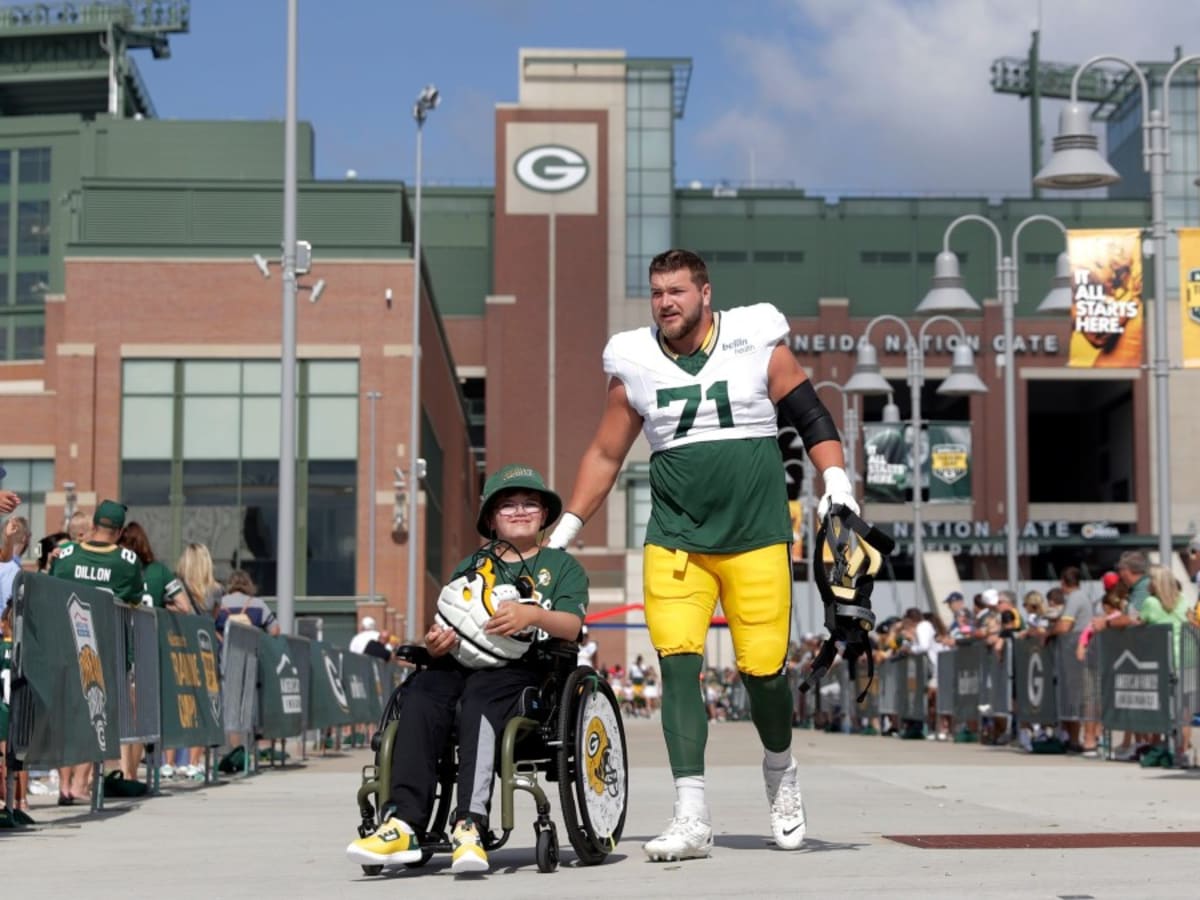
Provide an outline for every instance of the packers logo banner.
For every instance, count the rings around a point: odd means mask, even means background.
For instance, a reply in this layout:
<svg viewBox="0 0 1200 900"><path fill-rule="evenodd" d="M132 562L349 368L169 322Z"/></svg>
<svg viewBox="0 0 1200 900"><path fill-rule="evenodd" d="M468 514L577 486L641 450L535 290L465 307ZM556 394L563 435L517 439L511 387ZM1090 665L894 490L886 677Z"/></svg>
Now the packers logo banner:
<svg viewBox="0 0 1200 900"><path fill-rule="evenodd" d="M1185 228L1178 231L1179 244L1181 313L1182 357L1184 368L1200 368L1200 228Z"/></svg>
<svg viewBox="0 0 1200 900"><path fill-rule="evenodd" d="M1072 334L1070 340L1068 365L1074 367L1136 368L1141 365L1143 357L1142 344L1144 336L1143 271L1141 252L1141 232L1137 229L1113 229L1109 230L1080 230L1067 232L1072 286Z"/></svg>

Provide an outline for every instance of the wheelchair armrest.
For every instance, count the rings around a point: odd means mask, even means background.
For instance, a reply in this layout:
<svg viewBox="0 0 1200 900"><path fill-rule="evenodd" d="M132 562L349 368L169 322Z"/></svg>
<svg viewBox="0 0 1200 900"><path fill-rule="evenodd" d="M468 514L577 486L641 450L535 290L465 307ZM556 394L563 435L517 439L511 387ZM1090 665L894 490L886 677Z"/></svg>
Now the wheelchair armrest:
<svg viewBox="0 0 1200 900"><path fill-rule="evenodd" d="M411 664L420 668L430 667L433 663L434 659L423 645L407 644L398 647L394 653L394 658Z"/></svg>
<svg viewBox="0 0 1200 900"><path fill-rule="evenodd" d="M543 661L550 662L576 661L578 657L578 643L557 638L551 638L534 645L534 654Z"/></svg>

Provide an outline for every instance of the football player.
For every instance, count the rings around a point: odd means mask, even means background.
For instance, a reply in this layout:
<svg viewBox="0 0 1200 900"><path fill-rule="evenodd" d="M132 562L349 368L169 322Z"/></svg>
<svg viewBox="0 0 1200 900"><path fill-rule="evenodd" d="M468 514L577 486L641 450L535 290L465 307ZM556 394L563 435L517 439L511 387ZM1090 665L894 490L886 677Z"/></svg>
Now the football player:
<svg viewBox="0 0 1200 900"><path fill-rule="evenodd" d="M517 714L526 689L538 686L545 674L522 659L532 645L526 636L536 629L555 639L574 640L579 636L588 601L588 579L581 565L565 552L541 546L544 529L558 518L563 502L531 467L510 464L487 478L476 528L489 543L456 567L438 602L439 615L425 636L425 646L434 663L409 678L399 714L398 733L404 735L403 753L392 758L390 805L381 811L379 829L347 846L347 858L360 865L399 865L421 860L420 835L430 820L437 782L436 757L444 747L459 703L457 805L452 817L452 871L456 874L484 872L489 866L481 837L487 824L499 740L508 721Z"/></svg>
<svg viewBox="0 0 1200 900"><path fill-rule="evenodd" d="M750 697L752 718L764 747L763 769L774 839L781 848L796 849L804 841L806 822L791 744L792 700L785 673L790 620L792 533L777 435L779 417L795 428L825 483L819 516L835 502L858 512L835 424L787 344L789 325L777 308L765 303L713 312L706 263L690 250L671 250L654 257L649 268L653 326L611 336L602 359L609 381L606 404L596 435L583 457L568 509L549 541L549 547L569 547L584 523L603 503L635 438L642 431L650 444L651 510L644 547L644 609L651 639L661 659L662 723L676 791L675 814L664 833L643 845L650 860L663 861L708 856L712 845L712 825L705 797L704 766L707 724L703 699L697 689L707 631L719 597L728 622L738 667Z"/></svg>

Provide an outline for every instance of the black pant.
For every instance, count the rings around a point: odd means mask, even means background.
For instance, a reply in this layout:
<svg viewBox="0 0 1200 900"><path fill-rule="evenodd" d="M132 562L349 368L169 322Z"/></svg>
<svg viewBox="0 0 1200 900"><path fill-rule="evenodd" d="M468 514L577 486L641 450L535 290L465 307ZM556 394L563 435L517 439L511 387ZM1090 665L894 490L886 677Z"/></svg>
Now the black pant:
<svg viewBox="0 0 1200 900"><path fill-rule="evenodd" d="M542 679L538 673L519 664L497 669L471 670L452 662L438 665L412 675L406 687L398 719L391 769L391 808L394 815L420 832L426 829L432 814L437 780L437 759L446 744L457 713L458 741L457 807L452 822L469 816L486 828L500 739L508 720L525 711L529 695L535 692Z"/></svg>

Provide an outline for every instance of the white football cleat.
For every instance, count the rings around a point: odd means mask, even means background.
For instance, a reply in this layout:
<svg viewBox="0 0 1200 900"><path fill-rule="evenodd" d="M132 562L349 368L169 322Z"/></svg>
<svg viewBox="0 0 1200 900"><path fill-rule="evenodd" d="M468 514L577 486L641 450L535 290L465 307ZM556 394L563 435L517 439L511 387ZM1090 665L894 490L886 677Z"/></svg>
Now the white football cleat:
<svg viewBox="0 0 1200 900"><path fill-rule="evenodd" d="M704 858L710 855L713 843L711 824L700 817L693 815L680 815L676 806L675 816L661 835L646 842L643 847L650 861L675 861L693 858Z"/></svg>
<svg viewBox="0 0 1200 900"><path fill-rule="evenodd" d="M798 783L796 762L793 757L788 767L781 771L768 769L764 762L763 769L767 798L770 805L771 828L775 842L780 848L789 850L798 849L803 843L806 833L806 817L800 788Z"/></svg>

